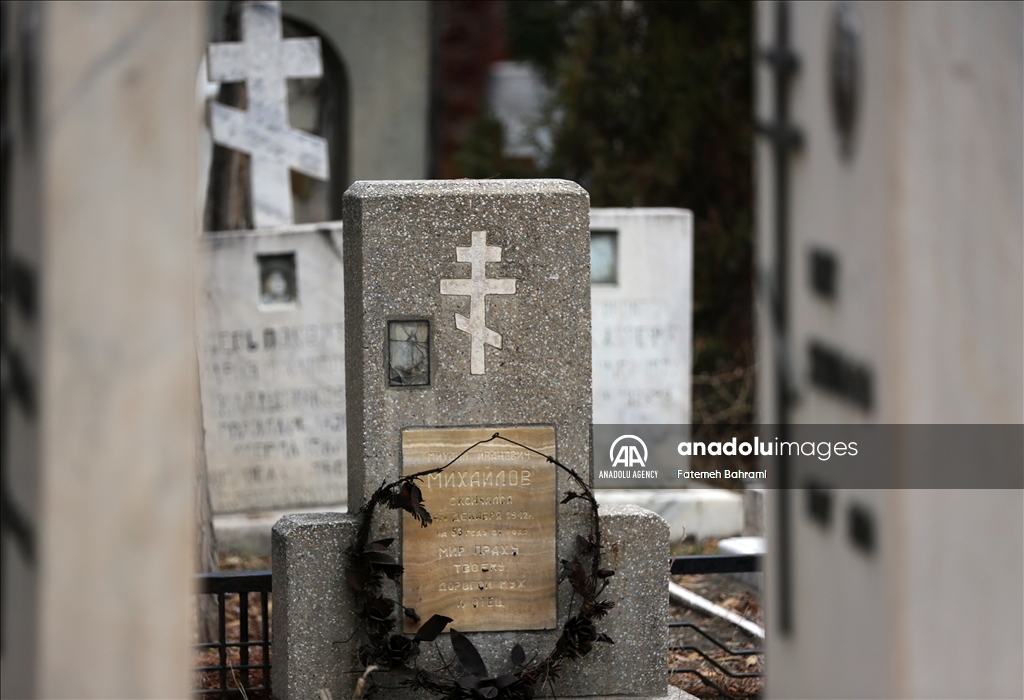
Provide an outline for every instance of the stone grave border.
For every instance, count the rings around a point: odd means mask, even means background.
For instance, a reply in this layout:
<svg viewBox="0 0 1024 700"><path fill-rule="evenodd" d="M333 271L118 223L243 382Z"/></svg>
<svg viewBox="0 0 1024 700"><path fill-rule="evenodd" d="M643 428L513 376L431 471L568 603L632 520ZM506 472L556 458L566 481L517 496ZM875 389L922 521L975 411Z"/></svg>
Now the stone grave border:
<svg viewBox="0 0 1024 700"><path fill-rule="evenodd" d="M602 618L616 605L614 600L598 600L615 571L601 568L601 539L597 500L579 473L549 456L495 432L491 437L472 444L445 465L406 476L378 488L357 515L360 519L355 542L346 549L346 581L355 594L355 614L369 639L358 655L364 670L353 697L372 693L377 686L366 687L374 672L389 672L409 687L452 698L503 698L528 700L534 696L537 683L544 685L558 678L563 660L581 658L591 651L595 642L615 643L607 634L599 633L593 622ZM450 634L454 657L446 661L438 647L437 652L444 666L433 671L407 666L419 653L420 642L434 642L453 619L436 613L422 625L412 638L391 631L397 624L396 607L416 623L421 620L415 611L382 594L384 576L396 582L404 567L387 552L395 537L368 542L376 506L405 510L425 528L433 522L416 481L428 475L441 473L477 447L498 439L534 453L566 472L583 492L567 491L560 504L579 498L589 503L592 515L591 533L576 536L576 553L571 561L563 559L558 584L567 579L582 603L576 615L569 614L554 648L544 659L527 661L524 649L517 643L511 648L511 660L517 671L495 677L490 675L473 642L453 628ZM456 658L466 675L456 676L450 668ZM589 575L580 557L592 559Z"/></svg>

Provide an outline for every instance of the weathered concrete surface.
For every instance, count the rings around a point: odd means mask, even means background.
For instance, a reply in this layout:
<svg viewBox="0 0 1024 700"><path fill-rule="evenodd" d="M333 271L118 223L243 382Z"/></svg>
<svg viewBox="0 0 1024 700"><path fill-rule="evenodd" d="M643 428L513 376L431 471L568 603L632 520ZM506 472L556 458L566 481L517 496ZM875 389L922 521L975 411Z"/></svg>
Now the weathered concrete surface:
<svg viewBox="0 0 1024 700"><path fill-rule="evenodd" d="M345 580L344 550L355 538L358 521L356 515L332 514L285 515L273 528L274 603L274 694L284 700L314 697L325 687L333 697L350 697L361 668L356 654L366 639L357 630L353 597ZM588 656L565 663L565 674L554 690L558 696L598 696L664 697L666 692L669 548L669 526L657 514L629 505L602 507L600 523L605 550L603 564L616 572L604 594L617 604L596 626L615 641L615 645L597 644ZM510 648L521 642L529 658L548 654L561 630L552 633L468 633L492 674L507 671ZM433 649L425 645L417 661L424 668L440 666ZM446 634L437 640L447 659L452 655ZM566 620L568 609L559 607L559 627ZM385 588L385 595L398 595L390 583ZM403 690L402 697L428 697L423 693L416 695Z"/></svg>

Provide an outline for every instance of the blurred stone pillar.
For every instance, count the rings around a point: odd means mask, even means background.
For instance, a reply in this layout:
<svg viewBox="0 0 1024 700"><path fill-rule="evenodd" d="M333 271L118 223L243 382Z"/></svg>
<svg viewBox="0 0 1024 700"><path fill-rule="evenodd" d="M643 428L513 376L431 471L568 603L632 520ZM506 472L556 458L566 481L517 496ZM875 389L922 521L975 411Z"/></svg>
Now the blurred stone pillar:
<svg viewBox="0 0 1024 700"><path fill-rule="evenodd" d="M2 691L3 697L160 698L188 696L193 555L196 376L192 283L196 219L198 111L194 92L202 47L204 7L201 3L4 3L3 422L3 614Z"/></svg>

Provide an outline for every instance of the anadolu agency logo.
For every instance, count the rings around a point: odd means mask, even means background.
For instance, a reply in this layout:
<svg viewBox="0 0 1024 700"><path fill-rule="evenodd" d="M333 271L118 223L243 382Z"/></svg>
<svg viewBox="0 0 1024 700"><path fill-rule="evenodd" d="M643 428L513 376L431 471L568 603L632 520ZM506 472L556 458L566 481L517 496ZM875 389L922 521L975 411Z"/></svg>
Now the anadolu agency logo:
<svg viewBox="0 0 1024 700"><path fill-rule="evenodd" d="M657 479L657 471L643 469L648 459L648 448L642 439L634 435L621 435L612 442L609 452L609 459L611 463L612 470L601 470L597 477L602 479Z"/></svg>
<svg viewBox="0 0 1024 700"><path fill-rule="evenodd" d="M632 435L624 435L617 438L612 444L610 448L609 455L612 467L620 466L629 468L638 467L645 467L648 456L648 452L647 447L643 440L636 436ZM637 444L624 443L616 453L616 447L619 443L628 440L637 443L642 450L642 457L638 449Z"/></svg>

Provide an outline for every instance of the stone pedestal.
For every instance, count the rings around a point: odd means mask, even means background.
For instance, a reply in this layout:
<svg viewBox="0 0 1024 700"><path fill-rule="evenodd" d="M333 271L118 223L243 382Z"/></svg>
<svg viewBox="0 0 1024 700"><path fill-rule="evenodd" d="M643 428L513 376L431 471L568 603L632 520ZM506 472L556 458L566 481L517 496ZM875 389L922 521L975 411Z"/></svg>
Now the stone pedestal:
<svg viewBox="0 0 1024 700"><path fill-rule="evenodd" d="M327 689L334 698L349 698L362 669L358 659L359 639L352 592L345 580L344 550L354 541L359 520L355 514L307 514L285 516L273 527L274 628L273 685L275 697L285 700L319 697L320 689ZM658 698L666 696L669 529L667 523L655 514L633 505L602 507L601 529L606 548L605 565L616 572L606 592L617 604L598 627L615 641L614 645L598 644L588 656L566 664L566 673L554 692L560 697L586 695L644 698ZM492 670L500 668L510 648L521 635L505 633L491 645L476 634L472 638ZM547 654L551 646L522 643L528 656ZM437 642L447 659L453 656L445 634ZM385 682L398 684L392 677Z"/></svg>

